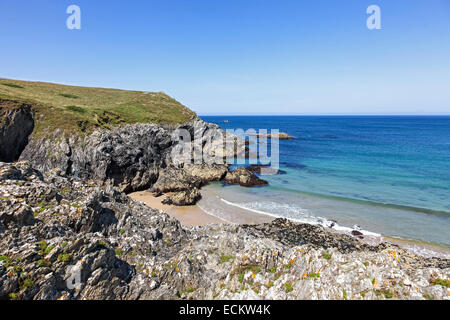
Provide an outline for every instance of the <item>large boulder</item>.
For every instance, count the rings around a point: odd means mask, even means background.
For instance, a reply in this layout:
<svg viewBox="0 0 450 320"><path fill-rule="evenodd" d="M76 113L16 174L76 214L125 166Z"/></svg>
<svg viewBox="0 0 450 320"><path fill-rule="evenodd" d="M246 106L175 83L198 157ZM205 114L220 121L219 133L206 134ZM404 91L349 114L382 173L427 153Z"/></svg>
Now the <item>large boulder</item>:
<svg viewBox="0 0 450 320"><path fill-rule="evenodd" d="M203 184L206 184L213 181L219 181L224 178L228 171L228 165L215 164L209 165L205 164L199 165L195 165L189 164L184 166L184 170L191 176L201 180Z"/></svg>
<svg viewBox="0 0 450 320"><path fill-rule="evenodd" d="M239 184L239 185L244 187L261 186L268 185L268 182L257 177L254 173L247 169L243 167L239 167L231 172L228 172L224 179L224 182L231 185L235 184Z"/></svg>
<svg viewBox="0 0 450 320"><path fill-rule="evenodd" d="M202 183L202 179L191 176L186 170L180 168L170 167L161 171L159 175L158 179L155 184L151 187L150 191L156 193L162 193L177 192L201 187Z"/></svg>
<svg viewBox="0 0 450 320"><path fill-rule="evenodd" d="M201 198L201 194L199 190L200 189L194 188L193 189L176 192L167 196L162 202L163 204L181 206L187 206L196 204Z"/></svg>

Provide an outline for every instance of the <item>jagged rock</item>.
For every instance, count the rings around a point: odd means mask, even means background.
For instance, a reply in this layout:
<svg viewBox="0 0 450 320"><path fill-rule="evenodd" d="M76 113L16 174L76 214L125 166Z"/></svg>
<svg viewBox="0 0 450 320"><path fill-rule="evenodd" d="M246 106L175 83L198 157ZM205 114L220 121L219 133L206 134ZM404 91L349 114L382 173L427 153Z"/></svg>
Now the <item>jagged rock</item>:
<svg viewBox="0 0 450 320"><path fill-rule="evenodd" d="M181 206L187 206L196 204L201 198L201 194L199 190L196 188L192 189L174 193L166 197L162 202L163 204Z"/></svg>
<svg viewBox="0 0 450 320"><path fill-rule="evenodd" d="M253 173L247 169L243 167L239 167L231 172L228 172L224 179L224 182L228 184L238 184L245 187L260 186L266 185L269 183L268 182L259 178Z"/></svg>
<svg viewBox="0 0 450 320"><path fill-rule="evenodd" d="M354 236L360 238L358 239L362 239L364 238L363 233L357 230L352 230L351 234Z"/></svg>
<svg viewBox="0 0 450 320"><path fill-rule="evenodd" d="M169 167L161 171L157 180L150 190L152 192L158 193L162 193L177 192L201 187L202 183L202 179L191 176L187 171L182 168Z"/></svg>
<svg viewBox="0 0 450 320"><path fill-rule="evenodd" d="M30 162L25 161L14 164L14 166L4 163L0 162L0 180L30 180L37 179L42 180L42 174L38 171L33 168Z"/></svg>
<svg viewBox="0 0 450 320"><path fill-rule="evenodd" d="M319 226L304 224L298 224L286 219L277 219L272 222L255 226L242 226L252 232L261 232L261 237L266 237L271 238L286 244L299 245L310 244L318 248L322 248L326 249L331 247L335 248L341 252L346 253L356 250L381 251L386 249L386 245L382 244L375 246L370 246L360 242L349 235L341 234L334 234L323 232L323 227Z"/></svg>
<svg viewBox="0 0 450 320"><path fill-rule="evenodd" d="M11 162L17 160L28 142L28 138L33 131L34 127L34 122L31 107L26 104L19 104L19 106L10 106L13 102L0 99L0 161L7 162Z"/></svg>
<svg viewBox="0 0 450 320"><path fill-rule="evenodd" d="M192 177L197 178L201 180L202 184L206 184L213 181L219 181L224 178L228 171L228 165L213 164L211 165L204 164L200 165L188 165L190 164L184 166L184 170Z"/></svg>
<svg viewBox="0 0 450 320"><path fill-rule="evenodd" d="M194 205L201 197L199 190L199 188L208 183L214 181L221 181L228 171L228 165L218 165L214 164L210 165L191 165L187 164L183 168L169 167L164 169L160 172L157 182L151 187L150 191L157 195L160 195L166 193L175 192L175 194L168 196L164 201L165 204L171 204L179 206Z"/></svg>
<svg viewBox="0 0 450 320"><path fill-rule="evenodd" d="M203 154L215 155L219 147L223 145L224 131L215 125L197 120L186 124L174 127L167 126L163 127L153 124L136 124L117 127L110 130L100 129L89 135L77 134L68 135L59 129L43 137L32 137L20 156L20 160L29 160L35 168L41 171L48 171L58 168L64 173L83 180L93 180L102 184L111 183L127 193L148 189L158 180L160 171L168 167L177 167L181 164L176 163L178 149L183 149L183 143L174 138L174 133L181 129L187 130L196 140L188 143L192 149L196 145L203 146ZM191 184L189 180L192 176L197 177L205 183L217 180L225 174L226 165L219 165L203 166L204 172L196 166L186 165L187 170L192 175L179 175L179 178L187 178L179 183ZM223 157L234 157L236 150L230 150Z"/></svg>
<svg viewBox="0 0 450 320"><path fill-rule="evenodd" d="M450 263L448 259L419 257L396 246L385 244L372 247L352 237L329 232L321 227L295 223L281 219L266 224L253 226L213 225L192 228L182 227L180 223L163 212L146 207L143 203L135 202L115 187L91 185L73 179L60 171L54 170L43 175L15 175L15 180L0 179L0 216L22 211L22 217L28 216L31 210L35 216L32 224L0 221L0 299L44 299L48 300L93 299L97 300L114 299L362 299L425 299L425 295L433 299L448 299L447 287L441 285L448 282L450 274ZM0 164L3 170L17 173L25 164Z"/></svg>
<svg viewBox="0 0 450 320"><path fill-rule="evenodd" d="M12 223L19 225L30 225L34 223L34 219L33 212L30 207L18 206L6 206L0 214L0 221L5 225Z"/></svg>
<svg viewBox="0 0 450 320"><path fill-rule="evenodd" d="M156 181L160 167L167 166L167 160L172 142L169 133L161 127L151 124L134 124L107 130L99 130L88 136L73 135L68 136L62 132L57 131L43 138L31 140L23 152L20 158L31 161L35 167L42 171L47 171L57 168L74 177L86 180L93 180L103 183L110 182L125 192L143 190L149 187Z"/></svg>

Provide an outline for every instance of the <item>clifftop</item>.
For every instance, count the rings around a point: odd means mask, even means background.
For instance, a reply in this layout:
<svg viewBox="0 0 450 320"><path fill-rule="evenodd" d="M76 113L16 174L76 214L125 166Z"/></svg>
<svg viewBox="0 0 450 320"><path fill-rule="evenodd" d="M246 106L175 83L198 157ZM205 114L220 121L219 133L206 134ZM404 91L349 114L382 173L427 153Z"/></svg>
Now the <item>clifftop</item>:
<svg viewBox="0 0 450 320"><path fill-rule="evenodd" d="M167 124L179 124L196 119L198 115L174 99L163 93L159 93L111 89L70 86L50 83L21 81L0 78L0 109L17 108L26 105L31 106L35 115L34 136L40 136L55 129L62 129L69 132L91 132L97 128L108 128L122 124L146 123Z"/></svg>

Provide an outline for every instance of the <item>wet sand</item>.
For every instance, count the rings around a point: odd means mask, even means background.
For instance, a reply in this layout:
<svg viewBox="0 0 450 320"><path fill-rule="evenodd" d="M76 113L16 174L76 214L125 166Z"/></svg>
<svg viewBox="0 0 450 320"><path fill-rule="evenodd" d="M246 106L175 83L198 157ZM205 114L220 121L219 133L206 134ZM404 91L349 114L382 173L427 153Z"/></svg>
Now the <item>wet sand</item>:
<svg viewBox="0 0 450 320"><path fill-rule="evenodd" d="M180 221L183 226L204 226L210 224L257 224L270 222L276 218L266 215L255 213L251 211L238 208L235 208L230 216L233 221L228 221L212 215L204 211L197 205L180 207L162 204L167 194L157 198L151 193L143 191L130 194L129 196L134 200L143 202L148 206L152 208L164 211L170 216ZM371 245L375 245L384 241L395 244L405 249L412 251L421 256L427 257L438 256L448 258L450 257L450 248L444 246L406 239L395 238L383 235L380 237L365 236L363 241ZM338 233L343 233L343 232L331 229L327 231Z"/></svg>
<svg viewBox="0 0 450 320"><path fill-rule="evenodd" d="M155 209L162 210L172 217L173 217L180 221L181 224L185 226L202 226L210 224L228 224L229 222L206 213L197 206L196 205L192 206L178 207L171 205L166 205L162 203L167 195L156 198L151 193L143 191L145 192L139 192L133 193L129 195L133 200L138 201L144 202L148 206Z"/></svg>

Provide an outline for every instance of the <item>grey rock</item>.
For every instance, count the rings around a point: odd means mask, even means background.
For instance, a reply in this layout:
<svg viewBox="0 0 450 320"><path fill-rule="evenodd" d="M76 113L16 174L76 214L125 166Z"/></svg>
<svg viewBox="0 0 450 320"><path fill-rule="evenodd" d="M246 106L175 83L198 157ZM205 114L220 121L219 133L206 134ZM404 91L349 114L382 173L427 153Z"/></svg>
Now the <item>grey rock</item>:
<svg viewBox="0 0 450 320"><path fill-rule="evenodd" d="M158 180L155 182L150 190L151 192L160 193L176 192L181 191L188 190L192 188L200 188L202 184L202 180L199 178L191 176L187 171L182 168L169 167L161 171L159 175Z"/></svg>
<svg viewBox="0 0 450 320"><path fill-rule="evenodd" d="M246 187L259 186L263 186L268 184L268 182L257 177L254 173L247 169L243 167L239 167L231 172L228 172L224 179L224 182L231 185L235 184L239 184L241 186Z"/></svg>
<svg viewBox="0 0 450 320"><path fill-rule="evenodd" d="M201 194L199 190L196 188L192 188L194 189L186 190L174 193L166 197L162 202L163 204L181 206L187 206L196 204L201 198Z"/></svg>
<svg viewBox="0 0 450 320"><path fill-rule="evenodd" d="M27 163L6 164L0 163L2 170L15 173L14 180L0 178L0 216L10 215L14 212L33 212L36 217L32 224L20 223L23 219L6 223L0 218L0 299L94 300L117 299L406 299L448 299L447 288L438 284L449 280L450 264L448 259L419 257L410 252L386 243L376 246L370 246L353 237L329 232L322 227L296 223L281 219L263 225L211 225L203 227L182 227L179 222L161 211L155 210L132 200L117 187L88 184L78 181L56 169L44 174L18 174ZM74 287L67 286L73 282L74 271L79 270L79 283Z"/></svg>
<svg viewBox="0 0 450 320"><path fill-rule="evenodd" d="M12 108L9 106L12 102L0 99L0 161L5 162L11 162L17 160L28 142L28 138L33 131L34 127L34 122L31 107L26 104L21 104Z"/></svg>

